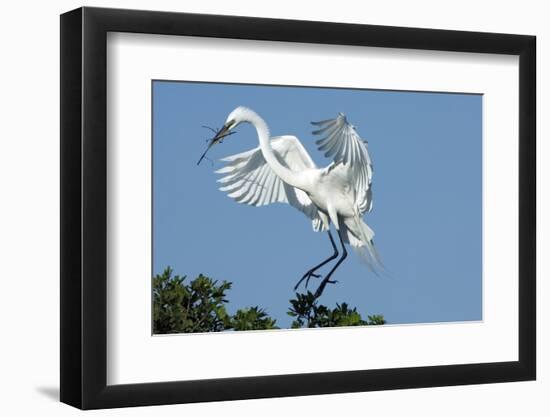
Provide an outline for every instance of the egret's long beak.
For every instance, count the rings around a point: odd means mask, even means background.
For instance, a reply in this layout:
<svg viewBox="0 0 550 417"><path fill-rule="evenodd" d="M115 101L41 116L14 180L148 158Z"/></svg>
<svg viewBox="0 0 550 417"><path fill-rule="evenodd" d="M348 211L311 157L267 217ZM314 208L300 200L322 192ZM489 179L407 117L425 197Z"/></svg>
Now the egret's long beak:
<svg viewBox="0 0 550 417"><path fill-rule="evenodd" d="M225 124L216 134L212 140L213 141L216 143L217 143L223 139L225 137L231 134L236 133L234 132L230 132L230 124Z"/></svg>
<svg viewBox="0 0 550 417"><path fill-rule="evenodd" d="M211 147L216 144L221 142L224 138L230 135L236 133L230 131L230 124L226 124L217 132L216 132L215 136L210 140L206 149L200 158L197 163L198 166L200 163L204 158Z"/></svg>

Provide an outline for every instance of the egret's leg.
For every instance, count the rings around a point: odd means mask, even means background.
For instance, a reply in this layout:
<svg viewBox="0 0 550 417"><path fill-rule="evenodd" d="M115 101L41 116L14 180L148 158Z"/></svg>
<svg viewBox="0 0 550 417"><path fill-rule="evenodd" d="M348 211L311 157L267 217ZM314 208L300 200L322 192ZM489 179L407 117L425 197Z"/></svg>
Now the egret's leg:
<svg viewBox="0 0 550 417"><path fill-rule="evenodd" d="M301 283L306 279L306 285L305 283L306 289L308 284L311 277L319 278L321 276L314 272L329 262L337 258L339 254L334 239L329 229L328 233L332 247L333 247L334 253L328 258L306 272L296 285L295 284L294 290L296 290Z"/></svg>
<svg viewBox="0 0 550 417"><path fill-rule="evenodd" d="M342 236L342 232L338 229L338 234L342 248L343 252L340 258L328 274L324 278L313 296L317 299L321 296L327 283L335 283L338 281L331 281L330 278L335 271L339 266L347 257L347 252Z"/></svg>

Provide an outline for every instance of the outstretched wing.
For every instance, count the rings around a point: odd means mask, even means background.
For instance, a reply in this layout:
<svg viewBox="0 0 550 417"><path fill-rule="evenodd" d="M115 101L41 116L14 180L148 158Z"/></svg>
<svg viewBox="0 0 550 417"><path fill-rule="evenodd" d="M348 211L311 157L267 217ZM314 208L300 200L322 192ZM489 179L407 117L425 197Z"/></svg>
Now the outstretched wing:
<svg viewBox="0 0 550 417"><path fill-rule="evenodd" d="M266 162L259 147L251 150L221 159L227 164L215 172L224 176L217 181L222 184L220 190L227 193L229 197L240 203L256 206L261 206L273 203L287 203L301 211L312 220L314 231L326 230L316 207L306 193L285 183L277 176ZM316 167L310 156L297 138L293 136L280 136L271 138L271 144L275 155L281 164L294 171L299 171Z"/></svg>
<svg viewBox="0 0 550 417"><path fill-rule="evenodd" d="M357 132L355 127L347 121L346 116L340 112L336 119L325 120L318 122L312 122L312 124L320 128L312 133L316 135L324 136L316 142L320 151L323 151L326 157L333 157L334 161L334 165L339 164L345 165L348 169L348 174L355 190L355 204L360 214L362 214L371 210L372 206L372 191L371 186L372 182L373 168L372 162L368 152L367 142L362 139Z"/></svg>

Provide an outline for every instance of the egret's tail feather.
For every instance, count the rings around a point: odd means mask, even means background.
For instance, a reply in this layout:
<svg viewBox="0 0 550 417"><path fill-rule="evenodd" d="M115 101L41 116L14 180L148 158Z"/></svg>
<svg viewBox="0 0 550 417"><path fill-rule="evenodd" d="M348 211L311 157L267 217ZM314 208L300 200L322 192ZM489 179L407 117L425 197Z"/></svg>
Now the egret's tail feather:
<svg viewBox="0 0 550 417"><path fill-rule="evenodd" d="M358 215L351 219L346 219L344 222L347 234L347 240L354 250L367 265L371 271L377 275L381 272L385 271L385 267L377 250L374 245L373 240L375 233Z"/></svg>

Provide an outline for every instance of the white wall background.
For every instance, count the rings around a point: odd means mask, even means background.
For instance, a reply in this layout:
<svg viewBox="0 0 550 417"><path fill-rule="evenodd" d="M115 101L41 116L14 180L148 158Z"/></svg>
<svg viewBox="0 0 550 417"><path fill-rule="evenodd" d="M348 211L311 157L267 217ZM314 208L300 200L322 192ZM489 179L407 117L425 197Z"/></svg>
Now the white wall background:
<svg viewBox="0 0 550 417"><path fill-rule="evenodd" d="M0 314L2 337L0 344L0 409L2 415L75 415L78 411L58 402L59 290L59 14L82 5L78 1L63 0L55 2L10 2L3 5L1 22L0 107L0 187L2 194L0 209L0 257L2 264ZM540 214L550 210L550 192L545 185L550 178L550 168L542 163L550 157L550 148L544 141L549 126L542 116L546 111L544 100L550 96L549 84L544 75L548 70L550 31L544 2L532 0L516 1L480 1L462 0L450 3L435 0L356 2L350 0L305 2L282 0L263 2L248 0L203 0L195 2L161 0L89 1L85 5L303 19L420 27L533 34L538 37L538 159L539 163L538 198L539 221L538 348L538 381L534 382L291 398L99 411L94 415L222 415L237 416L314 414L318 416L333 416L343 414L444 416L484 415L513 416L522 414L532 416L548 415L550 408L547 396L550 391L550 362L546 353L550 351L550 307L543 301L550 296L550 287L544 278L550 273L550 222Z"/></svg>

